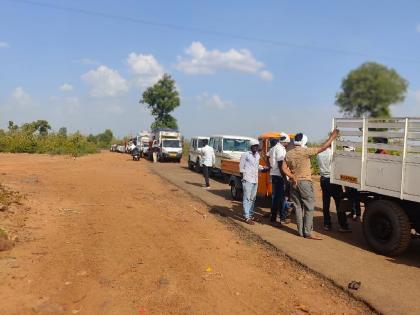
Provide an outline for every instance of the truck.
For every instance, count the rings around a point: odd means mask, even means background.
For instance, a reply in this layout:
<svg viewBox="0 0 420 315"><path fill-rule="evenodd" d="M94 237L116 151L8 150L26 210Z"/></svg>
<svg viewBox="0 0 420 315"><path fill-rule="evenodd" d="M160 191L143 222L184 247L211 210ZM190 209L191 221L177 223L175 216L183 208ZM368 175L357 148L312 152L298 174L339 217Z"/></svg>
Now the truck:
<svg viewBox="0 0 420 315"><path fill-rule="evenodd" d="M157 158L159 162L172 160L173 161L180 162L182 158L182 139L181 135L179 131L175 129L165 128L160 128L152 131L150 136L148 156L151 160L153 151L157 152Z"/></svg>
<svg viewBox="0 0 420 315"><path fill-rule="evenodd" d="M338 118L333 120L333 127L339 129L339 137L332 145L331 183L354 188L365 207L362 219L362 226L364 237L371 248L377 253L390 256L396 256L401 254L407 249L411 238L420 232L420 118ZM344 193L339 206L343 211L350 207L352 202Z"/></svg>
<svg viewBox="0 0 420 315"><path fill-rule="evenodd" d="M148 155L149 146L150 138L150 133L147 131L141 131L137 137L137 147L139 148L141 156L143 157Z"/></svg>
<svg viewBox="0 0 420 315"><path fill-rule="evenodd" d="M239 160L227 160L225 159L221 161L221 169L223 174L228 175L228 182L230 187L231 195L234 200L241 200L243 192L241 178L239 170ZM267 155L270 148L270 141L273 139L280 139L280 132L268 132L259 136L258 140L260 144L260 166L267 166L266 161ZM272 193L272 187L269 172L260 172L259 175L257 194L258 197L270 197ZM290 134L291 138L294 136Z"/></svg>

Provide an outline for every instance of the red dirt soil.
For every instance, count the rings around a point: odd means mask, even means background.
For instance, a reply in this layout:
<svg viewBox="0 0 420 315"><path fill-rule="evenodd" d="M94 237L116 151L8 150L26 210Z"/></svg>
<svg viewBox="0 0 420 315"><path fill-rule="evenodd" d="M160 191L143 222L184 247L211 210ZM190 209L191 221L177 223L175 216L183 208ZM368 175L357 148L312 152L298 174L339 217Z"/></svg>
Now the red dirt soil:
<svg viewBox="0 0 420 315"><path fill-rule="evenodd" d="M371 310L322 278L304 269L223 218L209 213L205 205L150 172L147 161L133 162L129 156L109 152L75 159L67 157L40 155L0 154L0 183L25 196L21 205L14 205L0 215L0 227L8 231L10 236L18 240L13 250L0 252L0 314L226 314L370 314Z"/></svg>

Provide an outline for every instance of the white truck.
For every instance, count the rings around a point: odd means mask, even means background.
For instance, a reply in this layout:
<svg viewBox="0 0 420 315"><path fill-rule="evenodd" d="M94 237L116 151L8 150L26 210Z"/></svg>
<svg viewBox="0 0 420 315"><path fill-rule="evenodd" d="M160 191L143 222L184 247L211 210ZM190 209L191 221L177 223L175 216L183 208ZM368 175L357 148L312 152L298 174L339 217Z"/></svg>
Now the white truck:
<svg viewBox="0 0 420 315"><path fill-rule="evenodd" d="M180 132L174 129L165 128L161 128L152 131L151 136L149 147L149 152L156 151L158 161L166 161L170 160L175 161L179 163L182 158L182 138ZM152 157L152 154L148 154L148 156Z"/></svg>
<svg viewBox="0 0 420 315"><path fill-rule="evenodd" d="M216 135L210 137L210 141L209 145L214 148L216 160L215 165L212 171L221 175L223 175L222 170L222 160L234 160L239 161L242 154L250 149L249 146L250 141L254 138L240 136L226 135Z"/></svg>
<svg viewBox="0 0 420 315"><path fill-rule="evenodd" d="M150 133L146 131L141 131L137 137L137 146L139 149L142 157L147 156L148 154L150 138Z"/></svg>
<svg viewBox="0 0 420 315"><path fill-rule="evenodd" d="M365 207L363 215L363 233L368 244L378 253L391 256L399 255L405 251L414 233L420 232L420 118L360 119L350 119L340 118L333 121L334 127L340 130L339 138L333 143L333 156L331 174L331 182L337 184L355 188ZM352 201L344 197L340 203L340 208L350 205ZM352 150L344 150L349 147L355 148Z"/></svg>
<svg viewBox="0 0 420 315"><path fill-rule="evenodd" d="M202 154L201 150L204 146L204 142L205 140L209 141L209 137L201 136L191 137L190 142L189 148L188 165L189 169L192 170L199 172L201 171L201 164Z"/></svg>

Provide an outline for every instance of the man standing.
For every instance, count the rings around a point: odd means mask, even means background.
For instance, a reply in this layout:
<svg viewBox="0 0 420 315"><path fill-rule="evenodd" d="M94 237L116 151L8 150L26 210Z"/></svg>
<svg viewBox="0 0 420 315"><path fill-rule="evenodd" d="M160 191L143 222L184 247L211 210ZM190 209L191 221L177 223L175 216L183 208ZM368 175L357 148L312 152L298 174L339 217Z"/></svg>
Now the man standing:
<svg viewBox="0 0 420 315"><path fill-rule="evenodd" d="M267 164L270 168L270 172L272 187L272 199L271 214L270 221L273 223L277 222L277 215L280 214L280 223L286 223L287 215L285 209L285 186L283 174L281 172L281 166L283 162L286 155L286 150L282 143L288 142L287 141L288 136L284 134L281 134L280 142L276 139L271 139L270 143L271 147L268 153L267 160Z"/></svg>
<svg viewBox="0 0 420 315"><path fill-rule="evenodd" d="M342 192L342 186L330 183L330 173L332 158L332 151L330 147L325 150L317 155L317 160L320 171L320 181L322 193L323 209L324 230L330 231L332 228L330 212L330 202L331 196L334 200L338 214L339 208L339 204ZM342 229L340 227L340 232Z"/></svg>
<svg viewBox="0 0 420 315"><path fill-rule="evenodd" d="M205 181L205 187L206 189L210 189L209 176L209 168L213 167L215 162L215 156L214 149L208 145L208 139L204 139L203 142L204 146L201 150L202 159L202 163L203 173Z"/></svg>
<svg viewBox="0 0 420 315"><path fill-rule="evenodd" d="M310 158L324 151L331 146L332 143L338 135L338 131L336 128L331 134L327 141L320 147L316 148L310 148L306 147L307 137L301 133L296 134L294 141L295 146L296 147L286 153L285 163L282 164L282 171L288 176L292 183L291 192L291 197L296 209L297 228L300 236L310 239L319 240L322 239L312 234L313 226L314 198L314 193L311 175L311 165Z"/></svg>
<svg viewBox="0 0 420 315"><path fill-rule="evenodd" d="M260 156L258 152L259 144L258 140L254 139L250 141L250 151L246 152L241 155L240 164L240 172L242 176L243 198L243 202L244 214L246 223L250 224L254 224L253 220L253 216L256 196L258 184L258 171L263 169L263 167L259 165Z"/></svg>

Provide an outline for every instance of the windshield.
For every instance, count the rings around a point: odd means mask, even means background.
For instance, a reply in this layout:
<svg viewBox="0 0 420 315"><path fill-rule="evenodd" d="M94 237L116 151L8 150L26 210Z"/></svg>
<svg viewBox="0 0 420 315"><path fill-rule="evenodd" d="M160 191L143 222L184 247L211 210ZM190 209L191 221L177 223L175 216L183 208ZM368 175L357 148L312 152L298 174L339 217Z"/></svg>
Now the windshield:
<svg viewBox="0 0 420 315"><path fill-rule="evenodd" d="M208 140L207 139L198 139L198 148L200 148L204 147L204 141L206 140L208 143Z"/></svg>
<svg viewBox="0 0 420 315"><path fill-rule="evenodd" d="M223 139L223 150L226 151L233 151L244 152L248 151L249 147L249 140L237 139Z"/></svg>
<svg viewBox="0 0 420 315"><path fill-rule="evenodd" d="M163 140L163 142L162 147L179 148L181 147L180 142L180 140Z"/></svg>

